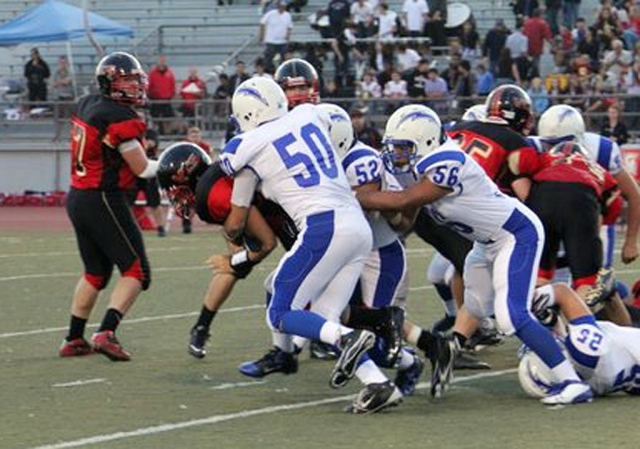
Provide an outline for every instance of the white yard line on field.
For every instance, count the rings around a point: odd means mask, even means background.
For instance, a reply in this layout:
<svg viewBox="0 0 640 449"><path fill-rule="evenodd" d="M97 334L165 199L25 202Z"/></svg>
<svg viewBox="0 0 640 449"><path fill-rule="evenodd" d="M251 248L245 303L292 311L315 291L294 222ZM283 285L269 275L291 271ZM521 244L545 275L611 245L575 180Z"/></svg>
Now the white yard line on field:
<svg viewBox="0 0 640 449"><path fill-rule="evenodd" d="M289 411L315 407L323 405L349 401L356 395L345 395L343 396L335 397L312 401L286 404L242 411L234 413L219 415L215 415L204 418L165 424L141 428L129 431L123 431L97 435L80 439L67 441L61 441L31 448L34 449L60 449L84 446L132 438L141 437L176 431L184 429L216 424L218 423ZM515 373L518 369L507 369L499 371L477 374L453 379L452 384L461 383ZM428 383L420 383L416 388L421 389L430 388Z"/></svg>
<svg viewBox="0 0 640 449"><path fill-rule="evenodd" d="M251 381L231 383L225 383L211 387L211 390L225 390L238 388L254 386L261 385L267 383L267 380L261 380L257 381Z"/></svg>
<svg viewBox="0 0 640 449"><path fill-rule="evenodd" d="M95 379L90 379L73 381L64 383L58 383L52 384L52 387L57 388L64 388L68 387L81 386L91 384L102 383L107 382L108 379L104 378L93 378Z"/></svg>
<svg viewBox="0 0 640 449"><path fill-rule="evenodd" d="M200 312L189 312L187 313L172 314L157 316L153 316L130 319L126 319L122 321L122 325L144 323L148 322L166 320L184 318L197 316ZM9 332L0 334L0 339L10 338L59 332L69 329L66 327L50 327L25 331ZM218 313L229 313L249 311L249 310L264 309L265 305L260 304L223 309ZM98 327L100 323L93 323L86 326L92 328Z"/></svg>
<svg viewBox="0 0 640 449"><path fill-rule="evenodd" d="M35 257L52 257L72 255L78 255L78 250L74 251L65 251L43 252L16 253L14 254L0 254L0 259L26 258ZM202 246L174 246L170 247L147 248L147 253L182 251L202 249Z"/></svg>
<svg viewBox="0 0 640 449"><path fill-rule="evenodd" d="M69 277L76 277L80 276L80 271L75 272L70 272L48 273L34 274L18 275L14 276L0 277L0 282L23 280L48 278ZM153 268L152 272L167 272L201 270L210 270L210 268L204 265L194 265L196 266L173 267L167 267Z"/></svg>

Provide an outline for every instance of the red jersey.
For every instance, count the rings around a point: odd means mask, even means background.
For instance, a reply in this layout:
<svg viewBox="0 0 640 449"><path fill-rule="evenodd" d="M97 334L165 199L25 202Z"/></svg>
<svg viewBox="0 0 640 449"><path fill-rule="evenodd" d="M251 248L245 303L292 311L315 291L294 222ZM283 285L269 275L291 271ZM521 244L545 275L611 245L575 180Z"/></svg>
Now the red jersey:
<svg viewBox="0 0 640 449"><path fill-rule="evenodd" d="M489 122L471 121L457 123L449 132L449 136L458 142L461 148L471 156L484 170L491 179L503 190L509 190L511 183L515 178L509 170L508 160L511 154L518 152L525 152L536 153L523 136L504 125Z"/></svg>
<svg viewBox="0 0 640 449"><path fill-rule="evenodd" d="M132 107L114 101L101 95L90 95L82 98L79 102L76 114L71 118L71 187L77 189L86 189L110 191L131 189L134 185L136 177L117 148L121 143L135 139L142 141L144 137L146 126Z"/></svg>

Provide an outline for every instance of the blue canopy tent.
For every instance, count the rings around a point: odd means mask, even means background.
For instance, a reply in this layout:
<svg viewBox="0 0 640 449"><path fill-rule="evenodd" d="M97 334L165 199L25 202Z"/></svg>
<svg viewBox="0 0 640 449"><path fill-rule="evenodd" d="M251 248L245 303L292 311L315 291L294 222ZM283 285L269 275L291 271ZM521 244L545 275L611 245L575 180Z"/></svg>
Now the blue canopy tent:
<svg viewBox="0 0 640 449"><path fill-rule="evenodd" d="M83 9L59 0L46 0L41 4L30 9L22 15L0 26L0 46L10 46L24 43L37 42L67 41L67 49L69 56L71 69L73 69L70 41L74 39L78 39L90 33L98 35L116 37L120 36L133 38L134 33L131 27L116 22L94 13L88 12L87 17L89 26L85 27L85 17Z"/></svg>

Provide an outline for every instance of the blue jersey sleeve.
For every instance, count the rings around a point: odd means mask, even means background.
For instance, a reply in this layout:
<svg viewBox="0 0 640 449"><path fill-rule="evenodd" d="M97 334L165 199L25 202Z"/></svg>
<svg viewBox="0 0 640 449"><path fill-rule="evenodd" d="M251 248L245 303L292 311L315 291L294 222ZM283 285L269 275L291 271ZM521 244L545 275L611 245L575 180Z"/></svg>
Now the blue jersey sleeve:
<svg viewBox="0 0 640 449"><path fill-rule="evenodd" d="M249 162L251 158L251 152L241 137L239 136L230 140L225 146L221 153L220 159L222 168L228 176L233 176L244 168Z"/></svg>
<svg viewBox="0 0 640 449"><path fill-rule="evenodd" d="M422 179L427 179L434 184L446 188L454 189L461 185L460 172L466 161L466 155L461 151L443 151L430 154L426 156L417 163L416 168L417 173Z"/></svg>
<svg viewBox="0 0 640 449"><path fill-rule="evenodd" d="M377 182L381 180L383 165L379 154L370 149L356 149L350 151L345 157L342 162L343 167L347 176L348 181L351 187L355 187L374 182Z"/></svg>

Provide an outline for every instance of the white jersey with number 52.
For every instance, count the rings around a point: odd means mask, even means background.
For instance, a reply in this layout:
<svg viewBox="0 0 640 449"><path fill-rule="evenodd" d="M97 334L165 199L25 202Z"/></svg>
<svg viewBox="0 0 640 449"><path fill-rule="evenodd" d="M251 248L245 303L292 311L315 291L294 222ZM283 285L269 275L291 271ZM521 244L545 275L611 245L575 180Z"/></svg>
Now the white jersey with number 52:
<svg viewBox="0 0 640 449"><path fill-rule="evenodd" d="M451 193L426 206L427 211L436 221L449 227L471 240L483 243L488 243L499 239L507 234L502 227L516 209L525 207L516 200L501 193L497 187L473 158L469 157L456 143L450 140L437 149L421 159L415 166L416 173L420 179L426 179L441 187L452 189Z"/></svg>
<svg viewBox="0 0 640 449"><path fill-rule="evenodd" d="M221 155L222 166L227 174L232 175L244 169L252 170L260 180L262 193L268 198L281 205L300 228L306 216L322 212L349 209L363 216L360 207L352 193L344 172L331 145L329 135L330 118L327 113L314 105L306 104L297 107L281 118L262 125L258 128L236 137L228 142Z"/></svg>

